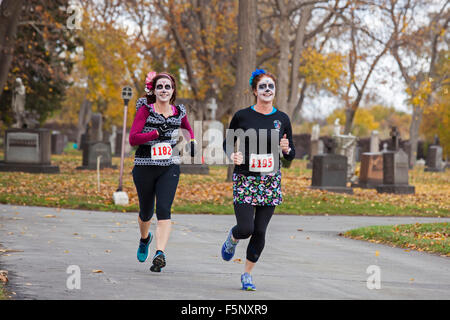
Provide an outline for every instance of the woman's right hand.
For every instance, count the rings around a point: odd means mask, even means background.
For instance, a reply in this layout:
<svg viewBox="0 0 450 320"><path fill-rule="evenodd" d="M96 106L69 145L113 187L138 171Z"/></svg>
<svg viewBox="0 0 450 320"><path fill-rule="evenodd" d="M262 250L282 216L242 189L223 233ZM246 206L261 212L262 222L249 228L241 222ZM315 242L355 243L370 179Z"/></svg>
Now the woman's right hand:
<svg viewBox="0 0 450 320"><path fill-rule="evenodd" d="M235 152L237 153L232 153L230 159L231 157L231 159L235 165L241 165L243 161L243 154L240 152Z"/></svg>

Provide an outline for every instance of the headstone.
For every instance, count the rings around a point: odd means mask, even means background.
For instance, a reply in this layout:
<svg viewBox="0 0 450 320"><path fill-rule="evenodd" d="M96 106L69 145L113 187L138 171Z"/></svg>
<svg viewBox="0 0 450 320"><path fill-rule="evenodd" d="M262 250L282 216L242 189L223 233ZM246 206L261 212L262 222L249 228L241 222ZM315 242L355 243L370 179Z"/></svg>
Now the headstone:
<svg viewBox="0 0 450 320"><path fill-rule="evenodd" d="M115 145L114 156L120 157L121 156L122 136L122 130L118 130L116 134ZM127 157L131 154L132 148L132 147L129 142L129 132L127 132L125 139L125 148L124 153L125 157Z"/></svg>
<svg viewBox="0 0 450 320"><path fill-rule="evenodd" d="M383 154L378 152L376 153L363 153L361 156L361 163L359 181L357 185L353 185L356 187L365 188L376 188L376 186L383 184Z"/></svg>
<svg viewBox="0 0 450 320"><path fill-rule="evenodd" d="M334 154L319 154L314 157L313 161L312 184L309 188L324 190L332 192L353 194L353 189L348 187L347 186L347 161L346 156Z"/></svg>
<svg viewBox="0 0 450 320"><path fill-rule="evenodd" d="M374 130L375 131L372 131L370 139L370 153L378 153L379 151L379 140L378 131Z"/></svg>
<svg viewBox="0 0 450 320"><path fill-rule="evenodd" d="M335 153L346 156L348 164L347 175L347 180L353 183L357 181L357 177L355 174L356 165L355 150L356 152L357 137L350 135L338 135L333 137L336 142L336 146Z"/></svg>
<svg viewBox="0 0 450 320"><path fill-rule="evenodd" d="M89 142L83 150L83 159L82 166L75 168L81 170L97 170L97 157L101 156L100 161L100 169L107 168L116 168L117 166L112 166L112 160L111 147L109 143L99 142Z"/></svg>
<svg viewBox="0 0 450 320"><path fill-rule="evenodd" d="M102 127L103 123L102 116L100 113L94 113L91 115L91 119L89 127L89 138L88 138L90 142L95 141L102 141L103 139L103 132Z"/></svg>
<svg viewBox="0 0 450 320"><path fill-rule="evenodd" d="M410 194L414 194L415 190L414 186L409 185L408 176L408 171L409 167L407 154L401 149L395 152L392 151L383 153L383 184L376 187L378 193Z"/></svg>
<svg viewBox="0 0 450 320"><path fill-rule="evenodd" d="M0 163L0 171L17 171L35 173L59 173L59 166L51 165L51 131L48 129L10 129L6 130L4 148L5 156L5 160Z"/></svg>
<svg viewBox="0 0 450 320"><path fill-rule="evenodd" d="M320 132L320 126L316 123L312 128L310 146L309 161L307 165L307 169L312 169L313 163L313 159L315 155L324 153L324 146L323 141L319 140Z"/></svg>
<svg viewBox="0 0 450 320"><path fill-rule="evenodd" d="M62 154L66 145L68 141L68 140L67 136L57 131L53 131L51 137L51 153L54 154Z"/></svg>
<svg viewBox="0 0 450 320"><path fill-rule="evenodd" d="M75 169L84 170L82 169L91 170L97 170L97 158L101 155L100 162L100 168L116 168L117 166L112 166L112 157L111 146L108 141L107 143L103 142L102 117L103 116L99 113L92 114L90 123L88 124L86 133L81 137L82 161L82 165Z"/></svg>
<svg viewBox="0 0 450 320"><path fill-rule="evenodd" d="M443 165L442 158L442 147L438 145L433 145L428 148L428 150L426 162L426 167L424 171L431 172L444 172L445 170L445 166Z"/></svg>

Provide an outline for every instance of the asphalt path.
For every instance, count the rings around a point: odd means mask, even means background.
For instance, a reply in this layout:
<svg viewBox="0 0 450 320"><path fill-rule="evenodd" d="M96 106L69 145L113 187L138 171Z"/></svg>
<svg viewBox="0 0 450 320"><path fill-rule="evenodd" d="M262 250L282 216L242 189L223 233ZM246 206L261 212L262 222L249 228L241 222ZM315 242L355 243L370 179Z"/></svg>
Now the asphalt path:
<svg viewBox="0 0 450 320"><path fill-rule="evenodd" d="M9 270L8 290L14 292L13 299L125 299L176 300L235 299L239 300L268 299L450 299L450 258L437 255L398 248L340 237L339 233L362 226L438 222L450 222L450 218L315 216L275 215L269 224L265 248L252 276L258 291L246 292L240 290L240 276L244 269L245 253L248 240L239 242L234 261L226 262L220 258L220 248L235 220L234 215L203 215L181 214L173 215L173 227L167 250L167 265L160 274L149 271L150 261L139 263L136 257L139 236L136 213L116 213L5 205L0 205L0 269ZM369 289L366 280L374 275L366 272L369 266L379 269L380 289ZM154 242L150 254L154 254ZM156 230L154 223L150 231Z"/></svg>

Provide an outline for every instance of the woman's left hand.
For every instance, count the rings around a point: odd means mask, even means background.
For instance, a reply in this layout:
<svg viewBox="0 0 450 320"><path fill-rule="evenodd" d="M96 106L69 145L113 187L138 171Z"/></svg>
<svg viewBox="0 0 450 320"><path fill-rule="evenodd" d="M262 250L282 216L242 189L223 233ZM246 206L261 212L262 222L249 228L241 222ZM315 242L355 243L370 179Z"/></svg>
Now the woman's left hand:
<svg viewBox="0 0 450 320"><path fill-rule="evenodd" d="M289 139L288 141L287 136L285 133L280 141L280 146L282 150L282 152L286 154L287 152L288 154L289 146Z"/></svg>

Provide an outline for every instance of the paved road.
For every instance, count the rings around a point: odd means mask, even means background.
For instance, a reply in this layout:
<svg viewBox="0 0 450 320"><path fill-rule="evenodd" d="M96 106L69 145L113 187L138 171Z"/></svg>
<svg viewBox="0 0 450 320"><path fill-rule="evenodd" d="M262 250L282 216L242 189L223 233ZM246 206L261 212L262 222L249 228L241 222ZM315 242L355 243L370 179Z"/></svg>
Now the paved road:
<svg viewBox="0 0 450 320"><path fill-rule="evenodd" d="M236 262L224 262L219 255L219 249L234 221L234 216L190 215L173 215L173 230L167 250L168 265L161 274L149 272L150 262L138 263L135 256L138 242L138 228L135 214L127 213L96 212L47 208L0 205L0 241L6 249L14 250L0 256L0 269L9 270L10 290L16 292L15 299L243 299L450 299L450 258L413 251L407 253L402 249L339 237L337 233L361 226L404 223L450 221L450 219L401 217L299 216L275 215L269 226L265 249L254 271L254 280L258 290L254 292L244 292L240 290L240 275L243 270L243 264ZM368 265L378 265L381 271L381 290L367 290L366 281L369 276L366 272ZM66 271L69 265L78 265L81 271L81 289L69 290L65 284L69 275ZM247 241L241 241L235 257L244 260ZM92 273L100 269L103 273Z"/></svg>

